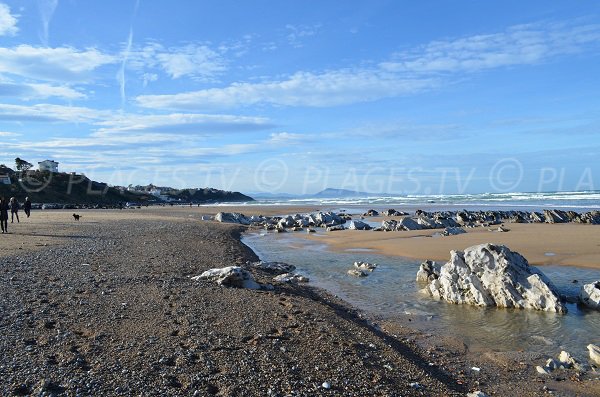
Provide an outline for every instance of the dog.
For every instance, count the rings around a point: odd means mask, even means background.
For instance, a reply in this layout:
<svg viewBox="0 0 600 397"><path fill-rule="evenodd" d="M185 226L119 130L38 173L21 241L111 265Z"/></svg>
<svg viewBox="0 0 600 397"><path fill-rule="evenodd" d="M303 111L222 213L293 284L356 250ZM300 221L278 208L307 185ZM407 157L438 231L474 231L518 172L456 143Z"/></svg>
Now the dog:
<svg viewBox="0 0 600 397"><path fill-rule="evenodd" d="M82 215L75 214L74 212L73 217L75 221L79 221L81 216Z"/></svg>

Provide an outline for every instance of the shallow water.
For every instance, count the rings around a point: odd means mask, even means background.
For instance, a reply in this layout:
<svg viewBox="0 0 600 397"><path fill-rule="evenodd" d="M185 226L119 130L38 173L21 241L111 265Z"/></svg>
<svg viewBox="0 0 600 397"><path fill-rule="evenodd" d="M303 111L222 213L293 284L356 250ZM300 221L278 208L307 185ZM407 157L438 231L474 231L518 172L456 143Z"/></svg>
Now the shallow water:
<svg viewBox="0 0 600 397"><path fill-rule="evenodd" d="M525 350L555 355L564 349L583 360L587 355L585 346L590 343L600 344L600 312L583 309L574 304L568 304L568 314L564 315L539 311L473 307L466 305L455 305L433 300L429 297L420 293L415 278L420 262L410 259L378 255L369 251L353 250L341 253L329 251L325 244L306 240L292 233L260 233L247 234L242 240L264 261L280 261L295 265L298 272L308 276L311 284L325 289L347 301L360 309L380 317L406 321L410 318L412 327L428 332L451 335L463 340L471 350L488 349L499 351ZM563 294L576 295L581 285L600 279L600 270L561 266L542 266L542 270ZM346 273L357 260L378 263L378 268L367 277L355 278Z"/></svg>

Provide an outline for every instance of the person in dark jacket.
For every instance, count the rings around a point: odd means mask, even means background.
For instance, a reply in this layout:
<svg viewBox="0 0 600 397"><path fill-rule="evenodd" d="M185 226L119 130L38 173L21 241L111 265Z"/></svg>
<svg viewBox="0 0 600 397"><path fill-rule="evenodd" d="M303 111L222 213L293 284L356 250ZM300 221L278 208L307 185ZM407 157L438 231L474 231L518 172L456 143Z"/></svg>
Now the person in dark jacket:
<svg viewBox="0 0 600 397"><path fill-rule="evenodd" d="M9 204L11 212L11 223L14 223L14 218L16 214L16 216L17 222L20 223L18 212L20 208L20 204L18 202L15 197L11 197L10 200Z"/></svg>
<svg viewBox="0 0 600 397"><path fill-rule="evenodd" d="M29 218L31 211L31 205L32 205L30 200L29 197L26 197L24 204L24 211L27 217L28 218Z"/></svg>
<svg viewBox="0 0 600 397"><path fill-rule="evenodd" d="M5 197L1 197L0 200L0 227L2 231L2 233L8 233L7 225L8 217L9 204Z"/></svg>

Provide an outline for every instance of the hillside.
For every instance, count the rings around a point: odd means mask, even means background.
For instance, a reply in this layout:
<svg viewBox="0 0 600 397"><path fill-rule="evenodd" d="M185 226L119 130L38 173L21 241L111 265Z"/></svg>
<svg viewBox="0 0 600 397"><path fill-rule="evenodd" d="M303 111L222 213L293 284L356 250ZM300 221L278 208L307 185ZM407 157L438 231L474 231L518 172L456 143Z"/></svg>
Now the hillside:
<svg viewBox="0 0 600 397"><path fill-rule="evenodd" d="M253 198L239 192L225 191L212 188L202 188L200 189L186 189L178 190L168 193L168 196L173 199L188 202L199 203L222 202L239 202L254 201Z"/></svg>
<svg viewBox="0 0 600 397"><path fill-rule="evenodd" d="M163 203L161 199L147 192L139 191L129 191L123 188L119 189L100 182L93 181L81 174L77 175L68 173L52 173L44 171L30 171L19 180L18 175L12 169L5 167L0 167L0 174L8 174L13 182L9 185L0 184L0 196L17 197L19 201L23 201L28 196L33 203L86 204L116 205L127 202L134 202L142 204ZM202 203L225 202L238 202L253 201L253 198L238 192L225 191L211 188L177 190L169 188L163 189L170 189L166 195L171 200L185 202Z"/></svg>
<svg viewBox="0 0 600 397"><path fill-rule="evenodd" d="M75 175L64 173L54 173L38 171L30 171L19 180L16 173L7 168L1 168L0 174L7 173L11 176L11 185L0 184L0 195L7 197L15 197L21 202L28 196L33 203L55 203L115 205L129 201L133 201L141 203L148 203L158 200L149 194L136 194L111 187L104 183L93 181L82 175Z"/></svg>

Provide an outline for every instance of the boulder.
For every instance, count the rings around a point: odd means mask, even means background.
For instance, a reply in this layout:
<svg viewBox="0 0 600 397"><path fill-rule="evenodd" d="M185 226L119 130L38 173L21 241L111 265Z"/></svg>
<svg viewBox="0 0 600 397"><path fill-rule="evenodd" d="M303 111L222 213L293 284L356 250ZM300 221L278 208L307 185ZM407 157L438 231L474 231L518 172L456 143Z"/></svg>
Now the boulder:
<svg viewBox="0 0 600 397"><path fill-rule="evenodd" d="M458 304L469 304L481 306L493 306L511 308L533 309L561 313L566 313L567 309L561 301L556 289L548 279L538 270L529 266L528 262L524 257L502 245L482 244L467 248L464 252L451 250L451 257L449 262L442 266L437 277L430 281L424 291L434 298Z"/></svg>
<svg viewBox="0 0 600 397"><path fill-rule="evenodd" d="M345 230L344 226L342 225L336 225L332 226L328 226L326 229L326 231L330 232L333 231L338 231Z"/></svg>
<svg viewBox="0 0 600 397"><path fill-rule="evenodd" d="M365 270L371 272L377 268L377 264L364 262L360 261L356 261L355 263L354 261L354 267L357 269L361 270Z"/></svg>
<svg viewBox="0 0 600 397"><path fill-rule="evenodd" d="M240 213L234 213L220 212L215 215L215 220L219 222L226 223L234 223L246 225L250 225L250 220L244 215Z"/></svg>
<svg viewBox="0 0 600 397"><path fill-rule="evenodd" d="M288 228L294 226L296 222L293 217L288 215L288 216L285 217L279 220L277 224L277 228L279 229L284 228Z"/></svg>
<svg viewBox="0 0 600 397"><path fill-rule="evenodd" d="M579 295L579 299L581 303L591 308L600 310L600 280L595 281L595 282L588 284L582 286Z"/></svg>
<svg viewBox="0 0 600 397"><path fill-rule="evenodd" d="M362 215L364 216L378 216L379 214L379 212L373 209L371 209L369 210Z"/></svg>
<svg viewBox="0 0 600 397"><path fill-rule="evenodd" d="M371 226L366 223L359 220L351 220L349 224L348 229L355 230L370 230L371 228Z"/></svg>
<svg viewBox="0 0 600 397"><path fill-rule="evenodd" d="M384 231L395 231L397 226L397 221L393 220L383 220L382 222L381 229Z"/></svg>
<svg viewBox="0 0 600 397"><path fill-rule="evenodd" d="M416 222L416 221L409 217L404 217L398 222L396 226L396 230L408 230L406 231L415 230L420 230L424 228Z"/></svg>
<svg viewBox="0 0 600 397"><path fill-rule="evenodd" d="M421 263L419 270L417 273L416 281L419 282L427 283L437 278L438 274L435 269L435 262L428 260L424 261L426 262Z"/></svg>
<svg viewBox="0 0 600 397"><path fill-rule="evenodd" d="M448 236L462 234L466 233L466 232L463 228L459 227L446 227L442 233L443 236Z"/></svg>
<svg viewBox="0 0 600 397"><path fill-rule="evenodd" d="M255 262L250 265L257 269L273 274L283 274L292 272L297 268L293 265L281 262L268 262L258 261L260 262Z"/></svg>
<svg viewBox="0 0 600 397"><path fill-rule="evenodd" d="M600 347L596 345L592 344L588 344L587 348L589 352L590 359L597 365L600 366Z"/></svg>
<svg viewBox="0 0 600 397"><path fill-rule="evenodd" d="M288 283L304 283L309 282L309 278L304 276L297 273L285 273L277 276L273 278L274 281Z"/></svg>
<svg viewBox="0 0 600 397"><path fill-rule="evenodd" d="M261 285L256 282L252 276L252 274L238 266L229 266L229 267L209 269L198 276L192 277L192 280L207 280L216 282L219 285L230 287L253 289L260 289Z"/></svg>
<svg viewBox="0 0 600 397"><path fill-rule="evenodd" d="M369 272L365 270L358 269L354 268L356 269L351 269L347 271L347 275L348 274L355 277L365 277L369 275Z"/></svg>
<svg viewBox="0 0 600 397"><path fill-rule="evenodd" d="M562 223L569 222L569 218L566 212L559 210L544 210L544 214L545 222L548 223Z"/></svg>

